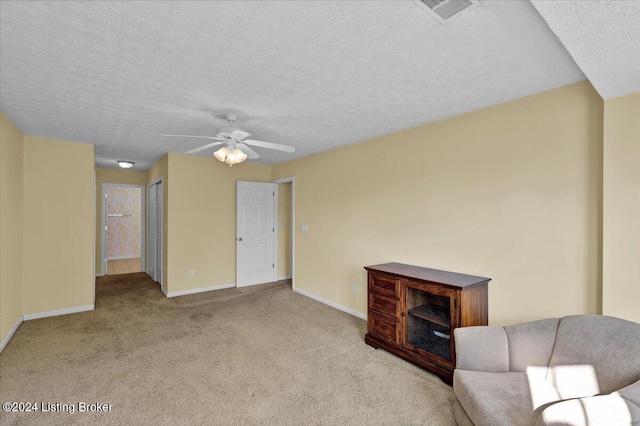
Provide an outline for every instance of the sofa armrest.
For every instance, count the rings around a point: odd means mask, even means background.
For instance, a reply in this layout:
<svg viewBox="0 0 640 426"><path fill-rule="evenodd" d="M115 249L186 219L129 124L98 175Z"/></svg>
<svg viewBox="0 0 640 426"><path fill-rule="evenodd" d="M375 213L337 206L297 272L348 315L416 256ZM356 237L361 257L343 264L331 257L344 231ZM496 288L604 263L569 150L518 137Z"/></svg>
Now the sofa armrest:
<svg viewBox="0 0 640 426"><path fill-rule="evenodd" d="M455 328L454 333L456 356L456 368L466 370L490 372L509 372L509 357L507 337L504 328L491 326L473 326L469 327Z"/></svg>
<svg viewBox="0 0 640 426"><path fill-rule="evenodd" d="M613 394L566 400L553 404L544 409L536 422L536 426L584 425L625 425L640 421L640 408L631 403L620 396Z"/></svg>

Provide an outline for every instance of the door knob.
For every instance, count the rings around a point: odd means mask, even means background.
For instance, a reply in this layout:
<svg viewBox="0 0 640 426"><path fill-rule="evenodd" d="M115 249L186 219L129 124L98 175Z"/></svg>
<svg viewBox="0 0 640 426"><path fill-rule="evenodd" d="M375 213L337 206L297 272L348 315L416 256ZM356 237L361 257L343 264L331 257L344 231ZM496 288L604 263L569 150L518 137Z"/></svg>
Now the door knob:
<svg viewBox="0 0 640 426"><path fill-rule="evenodd" d="M243 241L243 239L244 238L240 237L239 236L238 241Z"/></svg>

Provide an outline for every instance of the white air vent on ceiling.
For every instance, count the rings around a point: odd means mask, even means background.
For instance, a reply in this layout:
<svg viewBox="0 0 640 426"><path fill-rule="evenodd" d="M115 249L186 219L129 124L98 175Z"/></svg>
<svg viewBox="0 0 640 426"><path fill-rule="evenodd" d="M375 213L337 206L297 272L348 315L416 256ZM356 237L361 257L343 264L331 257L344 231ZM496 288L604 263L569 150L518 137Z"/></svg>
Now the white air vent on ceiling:
<svg viewBox="0 0 640 426"><path fill-rule="evenodd" d="M462 11L467 10L476 6L479 4L478 0L414 0L417 4L425 10L441 23L446 23L455 16L459 15Z"/></svg>

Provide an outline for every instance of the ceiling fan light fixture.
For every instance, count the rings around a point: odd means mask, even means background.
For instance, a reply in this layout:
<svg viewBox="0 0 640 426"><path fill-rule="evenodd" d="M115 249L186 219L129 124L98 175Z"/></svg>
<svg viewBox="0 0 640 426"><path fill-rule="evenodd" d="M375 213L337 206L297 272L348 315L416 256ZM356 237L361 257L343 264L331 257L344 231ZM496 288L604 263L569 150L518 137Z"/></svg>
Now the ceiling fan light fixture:
<svg viewBox="0 0 640 426"><path fill-rule="evenodd" d="M231 165L236 164L236 158L234 153L229 153L231 154L228 154L225 160L225 164L226 163Z"/></svg>
<svg viewBox="0 0 640 426"><path fill-rule="evenodd" d="M222 147L221 149L217 150L214 154L215 158L222 162L225 162L225 160L228 155L228 151L226 147Z"/></svg>
<svg viewBox="0 0 640 426"><path fill-rule="evenodd" d="M239 149L237 147L234 151L234 154L236 158L236 163L240 163L246 160L247 159L247 155Z"/></svg>
<svg viewBox="0 0 640 426"><path fill-rule="evenodd" d="M251 148L258 147L292 153L296 149L292 146L256 140L248 139L252 134L234 126L234 122L238 117L234 114L225 114L224 118L229 122L229 126L220 128L216 136L189 135L162 135L164 136L209 139L215 141L188 151L185 154L194 154L213 147L222 146L214 152L214 157L219 161L231 165L241 163L248 159L255 160L260 158L260 155ZM454 1L452 0L441 0L444 1Z"/></svg>
<svg viewBox="0 0 640 426"><path fill-rule="evenodd" d="M249 157L243 152L240 149L236 148L231 151L225 147L223 147L214 153L215 158L222 162L232 165L236 164L241 163Z"/></svg>
<svg viewBox="0 0 640 426"><path fill-rule="evenodd" d="M131 168L133 167L135 163L131 161L123 160L117 160L118 165L122 168L127 169Z"/></svg>

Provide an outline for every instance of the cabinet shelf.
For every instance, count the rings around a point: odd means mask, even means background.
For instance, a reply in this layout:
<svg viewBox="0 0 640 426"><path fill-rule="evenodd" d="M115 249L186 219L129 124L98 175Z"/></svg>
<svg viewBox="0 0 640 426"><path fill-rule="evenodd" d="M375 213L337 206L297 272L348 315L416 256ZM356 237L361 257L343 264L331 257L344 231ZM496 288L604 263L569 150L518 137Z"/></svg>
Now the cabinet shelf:
<svg viewBox="0 0 640 426"><path fill-rule="evenodd" d="M419 318L439 325L445 327L450 327L450 324L448 312L444 311L440 312L440 311L434 309L428 305L422 305L408 310L409 314Z"/></svg>

